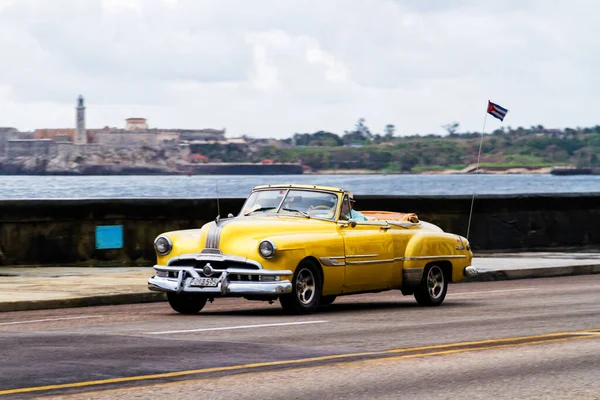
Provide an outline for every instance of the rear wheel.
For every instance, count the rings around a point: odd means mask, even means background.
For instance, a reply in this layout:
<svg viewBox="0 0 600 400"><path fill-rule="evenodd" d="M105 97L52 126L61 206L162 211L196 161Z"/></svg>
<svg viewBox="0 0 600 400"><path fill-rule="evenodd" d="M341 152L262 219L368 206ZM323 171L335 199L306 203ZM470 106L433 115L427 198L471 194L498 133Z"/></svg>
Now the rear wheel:
<svg viewBox="0 0 600 400"><path fill-rule="evenodd" d="M195 314L199 312L205 305L208 299L204 296L202 296L185 293L180 294L172 292L168 292L167 297L170 305L174 311L184 314Z"/></svg>
<svg viewBox="0 0 600 400"><path fill-rule="evenodd" d="M292 314L308 314L314 312L320 302L322 285L321 276L316 267L310 261L303 261L298 266L294 274L292 285L292 293L286 295L280 296L279 300L285 311Z"/></svg>
<svg viewBox="0 0 600 400"><path fill-rule="evenodd" d="M414 293L415 298L420 305L427 306L438 306L444 301L447 291L447 287L448 283L447 278L444 274L443 270L437 265L432 265L425 268L421 282Z"/></svg>

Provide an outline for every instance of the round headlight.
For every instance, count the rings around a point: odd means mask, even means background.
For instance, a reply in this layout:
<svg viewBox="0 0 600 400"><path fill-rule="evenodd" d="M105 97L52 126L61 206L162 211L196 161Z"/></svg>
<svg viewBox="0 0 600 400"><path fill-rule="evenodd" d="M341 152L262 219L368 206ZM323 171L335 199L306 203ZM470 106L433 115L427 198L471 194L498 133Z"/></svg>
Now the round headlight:
<svg viewBox="0 0 600 400"><path fill-rule="evenodd" d="M276 250L276 246L269 240L265 240L260 243L259 248L260 249L258 249L261 256L266 259L271 258L275 255Z"/></svg>
<svg viewBox="0 0 600 400"><path fill-rule="evenodd" d="M156 251L161 255L166 255L171 251L172 247L172 243L170 239L168 237L164 236L158 236L154 242L154 246Z"/></svg>

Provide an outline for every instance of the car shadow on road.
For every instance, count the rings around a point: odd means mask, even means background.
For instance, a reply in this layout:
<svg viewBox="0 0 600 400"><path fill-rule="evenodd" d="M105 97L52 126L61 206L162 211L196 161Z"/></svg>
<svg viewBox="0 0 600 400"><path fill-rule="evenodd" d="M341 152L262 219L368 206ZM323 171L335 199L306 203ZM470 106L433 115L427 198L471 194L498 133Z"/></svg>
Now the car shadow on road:
<svg viewBox="0 0 600 400"><path fill-rule="evenodd" d="M326 306L320 306L313 315L338 314L352 312L371 312L381 310L412 310L419 309L423 311L430 310L435 310L470 307L478 305L472 302L453 301L449 301L438 307L425 307L421 306L415 302L401 302L385 301L383 302L360 302L333 304ZM277 316L288 315L277 303L267 308L252 308L210 311L210 305L200 313L200 315L223 316Z"/></svg>

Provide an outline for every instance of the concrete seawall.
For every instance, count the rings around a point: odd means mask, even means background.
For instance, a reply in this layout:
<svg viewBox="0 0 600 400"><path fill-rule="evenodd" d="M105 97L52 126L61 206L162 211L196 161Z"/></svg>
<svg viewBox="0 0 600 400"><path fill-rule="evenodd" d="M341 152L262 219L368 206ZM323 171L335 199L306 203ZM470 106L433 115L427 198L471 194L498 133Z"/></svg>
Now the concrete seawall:
<svg viewBox="0 0 600 400"><path fill-rule="evenodd" d="M217 216L217 205L215 199L100 199L96 200L0 200L0 265L72 264L99 265L147 265L154 262L153 240L160 232L198 227ZM523 251L574 248L600 249L600 193L595 194L507 195L481 196L476 198L469 238L475 251L492 250ZM416 212L422 220L437 224L446 231L466 235L471 196L388 196L369 195L356 197L358 210L379 210ZM97 249L96 226L122 226L123 247L116 249ZM237 214L243 203L243 198L221 198L220 203L221 215Z"/></svg>

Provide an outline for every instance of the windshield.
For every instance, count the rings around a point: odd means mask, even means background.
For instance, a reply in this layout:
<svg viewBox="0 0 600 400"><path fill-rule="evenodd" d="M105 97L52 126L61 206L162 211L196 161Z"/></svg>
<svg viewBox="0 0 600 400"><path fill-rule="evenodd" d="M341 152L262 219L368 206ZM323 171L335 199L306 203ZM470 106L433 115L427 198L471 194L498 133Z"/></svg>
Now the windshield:
<svg viewBox="0 0 600 400"><path fill-rule="evenodd" d="M330 219L334 219L337 203L337 196L331 193L315 191L303 190L273 189L275 190L262 190L254 192L249 196L241 211L240 215L247 215L263 213L273 213L278 212L282 214L297 215L303 217Z"/></svg>

